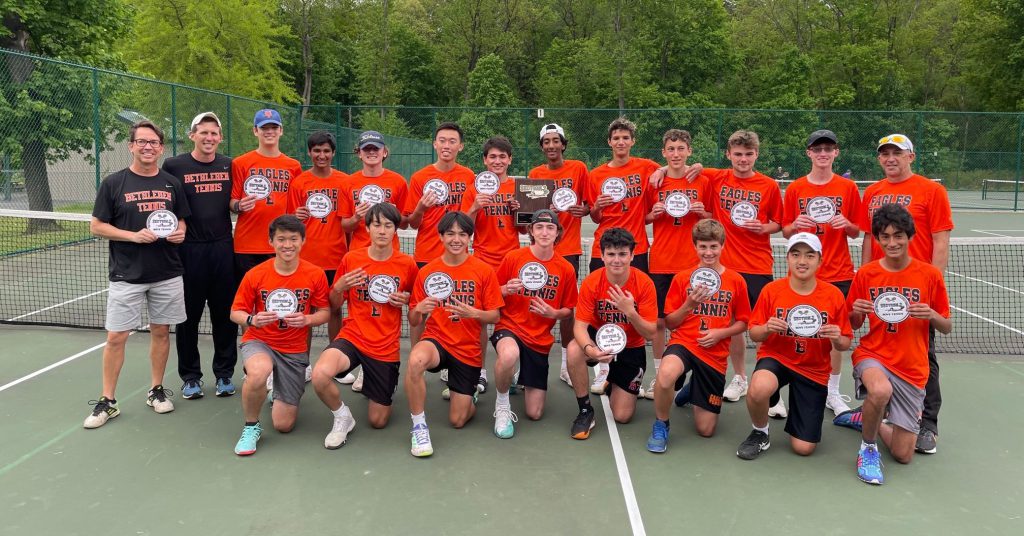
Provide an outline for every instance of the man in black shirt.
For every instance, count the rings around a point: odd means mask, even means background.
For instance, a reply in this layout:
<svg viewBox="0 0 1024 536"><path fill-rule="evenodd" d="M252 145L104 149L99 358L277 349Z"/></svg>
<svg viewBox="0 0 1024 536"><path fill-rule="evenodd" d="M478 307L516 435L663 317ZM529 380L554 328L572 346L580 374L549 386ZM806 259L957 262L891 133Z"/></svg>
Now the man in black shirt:
<svg viewBox="0 0 1024 536"><path fill-rule="evenodd" d="M229 318L235 288L232 231L229 207L231 192L231 159L216 152L222 139L220 119L212 112L198 114L192 121L189 136L195 145L193 151L164 160L163 170L178 178L182 182L191 212L187 222L185 241L178 250L184 267L183 284L187 319L175 328L175 341L178 358L178 372L183 382L181 393L184 399L197 399L203 396L202 373L198 343L199 325L205 306L209 306L214 348L212 367L216 380L216 396L229 396L235 393L232 377L237 360L236 344L237 326Z"/></svg>
<svg viewBox="0 0 1024 536"><path fill-rule="evenodd" d="M177 246L184 241L186 230L185 219L191 215L183 186L178 179L159 169L158 162L163 150L164 133L150 121L140 121L131 127L129 145L132 158L130 166L105 178L98 191L90 225L92 234L109 240L109 284L106 321L107 341L103 354L103 381L102 394L84 423L84 428L98 428L120 413L114 393L125 355L125 344L130 332L142 326L143 308L147 310L151 337L150 352L152 385L146 403L158 413L167 413L174 409L162 384L169 352L169 326L186 320L182 278L183 269Z"/></svg>

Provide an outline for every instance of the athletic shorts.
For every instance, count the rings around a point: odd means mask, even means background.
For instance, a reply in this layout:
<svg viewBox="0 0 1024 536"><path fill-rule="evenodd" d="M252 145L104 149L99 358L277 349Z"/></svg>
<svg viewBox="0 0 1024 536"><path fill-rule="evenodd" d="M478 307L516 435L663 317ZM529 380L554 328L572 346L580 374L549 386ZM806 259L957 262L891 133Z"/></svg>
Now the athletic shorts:
<svg viewBox="0 0 1024 536"><path fill-rule="evenodd" d="M662 319L666 317L668 312L664 309L667 294L674 276L673 274L649 274L654 284L656 290L656 294L658 314L658 318Z"/></svg>
<svg viewBox="0 0 1024 536"><path fill-rule="evenodd" d="M833 286L837 287L842 293L844 297L848 296L851 287L852 281L850 280L844 280L842 281L838 281L830 282Z"/></svg>
<svg viewBox="0 0 1024 536"><path fill-rule="evenodd" d="M146 309L149 324L162 325L174 325L184 322L187 317L184 298L183 278L179 276L162 281L146 283L109 282L105 327L110 332L124 332L142 327L142 311Z"/></svg>
<svg viewBox="0 0 1024 536"><path fill-rule="evenodd" d="M244 363L250 358L258 354L265 354L271 357L273 368L273 399L297 407L305 391L305 371L309 364L309 358L308 353L284 353L276 351L266 344L260 341L249 340L241 343L239 348L244 370Z"/></svg>
<svg viewBox="0 0 1024 536"><path fill-rule="evenodd" d="M427 370L432 373L438 373L442 370L448 369L448 380L447 384L451 392L472 396L476 392L476 386L480 377L481 367L475 367L464 363L456 358L445 349L440 342L430 338L423 338L420 342L429 342L435 346L439 355L439 364L435 367Z"/></svg>
<svg viewBox="0 0 1024 536"><path fill-rule="evenodd" d="M645 273L649 272L648 263L648 253L636 254L630 265ZM604 263L601 257L591 257L589 265L589 270L591 273L600 268L604 268Z"/></svg>
<svg viewBox="0 0 1024 536"><path fill-rule="evenodd" d="M774 358L766 357L758 359L754 370L766 370L774 374L778 381L779 389L789 384L788 418L786 422L785 431L796 439L817 444L821 439L821 430L827 395L827 387L811 380L787 367ZM770 398L769 407L773 406L781 399L778 389Z"/></svg>
<svg viewBox="0 0 1024 536"><path fill-rule="evenodd" d="M879 361L872 359L865 359L855 366L853 372L855 383L855 398L863 401L867 395L867 391L861 380L864 371L869 368L879 368L885 373L892 387L892 393L887 410L886 417L890 423L915 434L920 433L920 421L924 406L925 390L919 389L891 372Z"/></svg>
<svg viewBox="0 0 1024 536"><path fill-rule="evenodd" d="M422 262L416 261L416 266L417 264L418 269L421 269L429 263L427 262Z"/></svg>
<svg viewBox="0 0 1024 536"><path fill-rule="evenodd" d="M342 352L349 360L349 367L339 372L335 377L343 377L357 367L362 365L364 378L362 394L370 400L384 406L390 406L398 385L400 363L383 361L370 357L357 348L354 344L344 338L337 338L326 347Z"/></svg>
<svg viewBox="0 0 1024 536"><path fill-rule="evenodd" d="M499 340L510 337L516 344L519 352L519 363L520 369L518 383L524 386L547 391L547 381L549 368L548 355L540 353L523 343L521 339L510 330L506 329L495 330L490 340L496 352Z"/></svg>
<svg viewBox="0 0 1024 536"><path fill-rule="evenodd" d="M725 374L718 371L698 358L688 349L684 346L679 344L672 344L666 348L663 357L674 356L681 360L685 369L675 383L676 392L684 386L688 374L692 373L691 388L691 403L696 406L715 414L721 414L722 396L725 386Z"/></svg>
<svg viewBox="0 0 1024 536"><path fill-rule="evenodd" d="M329 287L333 286L336 274L336 269L331 269L333 270L325 270L325 273L328 281Z"/></svg>
<svg viewBox="0 0 1024 536"><path fill-rule="evenodd" d="M573 267L574 275L578 282L579 278L579 266L581 255L577 254L578 255L569 255L563 256L564 261L565 260Z"/></svg>
<svg viewBox="0 0 1024 536"><path fill-rule="evenodd" d="M236 286L240 284L245 274L254 267L261 263L274 257L274 253L263 254L234 253L234 259Z"/></svg>
<svg viewBox="0 0 1024 536"><path fill-rule="evenodd" d="M646 346L632 348L628 347L618 354L609 364L608 382L633 395L638 395L641 387L647 361ZM596 329L588 325L588 332L592 339L596 333ZM587 360L588 366L594 366L599 362Z"/></svg>
<svg viewBox="0 0 1024 536"><path fill-rule="evenodd" d="M739 273L746 283L750 308L753 309L763 289L768 283L772 282L773 278L771 274L753 274Z"/></svg>

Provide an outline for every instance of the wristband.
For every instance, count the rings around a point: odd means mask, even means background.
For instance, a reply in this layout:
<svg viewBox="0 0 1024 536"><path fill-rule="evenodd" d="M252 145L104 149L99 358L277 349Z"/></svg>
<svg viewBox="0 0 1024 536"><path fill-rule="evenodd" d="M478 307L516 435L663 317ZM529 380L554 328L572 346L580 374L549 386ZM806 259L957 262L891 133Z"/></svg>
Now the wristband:
<svg viewBox="0 0 1024 536"><path fill-rule="evenodd" d="M248 326L252 326L252 322L253 316L249 314L246 320L246 325Z"/></svg>

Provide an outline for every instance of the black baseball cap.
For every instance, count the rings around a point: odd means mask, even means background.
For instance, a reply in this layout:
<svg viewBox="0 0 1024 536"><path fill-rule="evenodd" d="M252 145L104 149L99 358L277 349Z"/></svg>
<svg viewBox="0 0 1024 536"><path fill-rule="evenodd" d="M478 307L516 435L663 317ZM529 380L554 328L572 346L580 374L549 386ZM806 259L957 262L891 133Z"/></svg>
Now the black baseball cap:
<svg viewBox="0 0 1024 536"><path fill-rule="evenodd" d="M533 213L530 224L531 225L538 223L554 223L560 230L562 227L556 214L551 209L542 209Z"/></svg>
<svg viewBox="0 0 1024 536"><path fill-rule="evenodd" d="M826 129L820 129L822 130L817 130L811 133L807 140L806 147L810 147L824 140L832 143L838 145L838 139L834 132Z"/></svg>

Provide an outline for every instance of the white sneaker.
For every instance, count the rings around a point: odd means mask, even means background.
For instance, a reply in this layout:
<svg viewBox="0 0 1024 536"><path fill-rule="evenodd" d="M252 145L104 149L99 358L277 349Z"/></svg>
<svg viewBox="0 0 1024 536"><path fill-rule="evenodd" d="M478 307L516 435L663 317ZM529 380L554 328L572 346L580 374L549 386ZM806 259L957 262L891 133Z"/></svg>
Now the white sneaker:
<svg viewBox="0 0 1024 536"><path fill-rule="evenodd" d="M769 408L768 413L769 418L784 419L788 416L788 412L781 397L776 405Z"/></svg>
<svg viewBox="0 0 1024 536"><path fill-rule="evenodd" d="M446 383L448 382L449 372L448 374L448 369L442 369L439 374L439 378L441 382Z"/></svg>
<svg viewBox="0 0 1024 536"><path fill-rule="evenodd" d="M161 414L168 413L174 410L174 404L166 398L171 395L171 391L166 389L162 385L158 385L149 390L146 404L154 409L156 413Z"/></svg>
<svg viewBox="0 0 1024 536"><path fill-rule="evenodd" d="M430 438L429 429L425 423L418 425L414 425L411 431L411 455L418 457L427 457L433 454L432 444Z"/></svg>
<svg viewBox="0 0 1024 536"><path fill-rule="evenodd" d="M311 381L312 375L312 367L311 365L307 365L304 376L305 378L305 382L308 383Z"/></svg>
<svg viewBox="0 0 1024 536"><path fill-rule="evenodd" d="M639 397L645 398L651 400L655 399L654 398L655 387L656 379L652 379L647 389L641 387Z"/></svg>
<svg viewBox="0 0 1024 536"><path fill-rule="evenodd" d="M728 401L733 402L737 402L741 398L747 394L748 388L748 384L747 380L744 376L734 375L730 383L723 392L723 398Z"/></svg>
<svg viewBox="0 0 1024 536"><path fill-rule="evenodd" d="M332 428L330 432L326 437L324 441L325 448L333 450L342 447L347 441L347 436L353 429L356 423L348 406L341 408L342 415L334 417Z"/></svg>
<svg viewBox="0 0 1024 536"><path fill-rule="evenodd" d="M442 392L441 395L444 401L445 400L450 400L450 389L446 387Z"/></svg>
<svg viewBox="0 0 1024 536"><path fill-rule="evenodd" d="M497 407L493 415L495 417L494 432L496 436L503 439L507 439L513 437L514 433L514 423L518 421L517 415L511 410L509 406Z"/></svg>
<svg viewBox="0 0 1024 536"><path fill-rule="evenodd" d="M336 378L337 382L344 385L349 385L353 384L356 380L356 375L350 372L341 378Z"/></svg>
<svg viewBox="0 0 1024 536"><path fill-rule="evenodd" d="M841 413L848 411L851 409L848 404L851 400L851 398L838 392L829 392L826 399L826 407L834 412L837 416Z"/></svg>
<svg viewBox="0 0 1024 536"><path fill-rule="evenodd" d="M604 394L607 387L607 372L603 372L598 371L596 376L590 388L591 393L596 394Z"/></svg>
<svg viewBox="0 0 1024 536"><path fill-rule="evenodd" d="M567 370L568 369L562 368L559 375L559 379L565 383L569 386L572 387L571 379Z"/></svg>
<svg viewBox="0 0 1024 536"><path fill-rule="evenodd" d="M363 389L364 377L363 370L361 367L355 380L351 386L352 391L357 392L361 392Z"/></svg>

